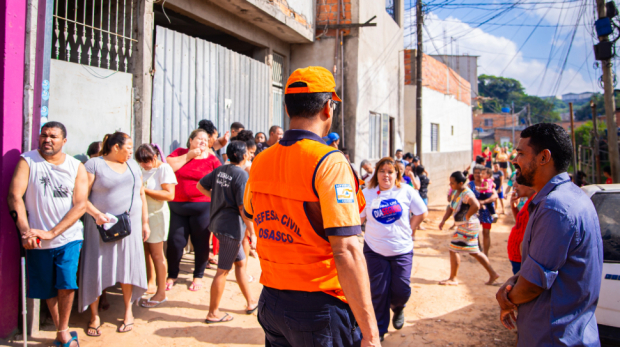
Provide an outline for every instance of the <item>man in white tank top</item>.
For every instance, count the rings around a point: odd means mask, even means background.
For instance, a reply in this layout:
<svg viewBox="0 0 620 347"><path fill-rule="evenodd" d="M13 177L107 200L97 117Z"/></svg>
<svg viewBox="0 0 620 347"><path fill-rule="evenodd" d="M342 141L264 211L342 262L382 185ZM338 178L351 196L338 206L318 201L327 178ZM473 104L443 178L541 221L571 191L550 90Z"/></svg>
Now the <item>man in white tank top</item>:
<svg viewBox="0 0 620 347"><path fill-rule="evenodd" d="M66 141L66 128L60 122L48 122L43 126L39 140L39 149L23 153L17 166L9 190L8 205L22 238L22 244L27 251L28 285L28 298L46 299L57 331L57 339L64 347L77 346L77 334L69 332L68 322L74 297L74 290L78 288L76 279L80 252L83 238L83 225L79 219L85 213L88 196L88 183L85 167L76 159L63 153L62 149Z"/></svg>

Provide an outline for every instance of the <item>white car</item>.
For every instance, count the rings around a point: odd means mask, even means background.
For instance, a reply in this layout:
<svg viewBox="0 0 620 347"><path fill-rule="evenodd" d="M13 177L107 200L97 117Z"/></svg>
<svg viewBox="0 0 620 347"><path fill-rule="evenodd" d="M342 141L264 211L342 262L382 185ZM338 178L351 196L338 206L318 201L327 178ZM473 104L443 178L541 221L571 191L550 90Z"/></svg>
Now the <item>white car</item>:
<svg viewBox="0 0 620 347"><path fill-rule="evenodd" d="M620 340L620 184L601 184L582 187L582 189L592 201L596 209L599 219L603 243L604 261L600 294L597 308L595 312L596 318L599 325L599 334L601 342L604 346L620 346Z"/></svg>

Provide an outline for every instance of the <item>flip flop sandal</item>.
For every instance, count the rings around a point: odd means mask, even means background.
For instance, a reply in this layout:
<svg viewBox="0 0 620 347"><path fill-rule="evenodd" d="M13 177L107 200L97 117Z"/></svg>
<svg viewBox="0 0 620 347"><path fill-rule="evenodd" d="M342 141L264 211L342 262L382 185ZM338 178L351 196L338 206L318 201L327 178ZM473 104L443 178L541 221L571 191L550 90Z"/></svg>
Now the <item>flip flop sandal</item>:
<svg viewBox="0 0 620 347"><path fill-rule="evenodd" d="M248 283L250 283L254 282L255 278L254 277L250 275L248 281Z"/></svg>
<svg viewBox="0 0 620 347"><path fill-rule="evenodd" d="M120 333L124 333L131 332L133 329L133 325L134 323L127 324L123 323L119 328L119 329L116 331ZM125 329L129 327L132 327L130 330L127 330Z"/></svg>
<svg viewBox="0 0 620 347"><path fill-rule="evenodd" d="M246 310L246 314L250 315L254 313L258 308L258 304L256 307L250 310Z"/></svg>
<svg viewBox="0 0 620 347"><path fill-rule="evenodd" d="M54 341L54 345L60 347L70 347L71 343L75 340L78 346L78 347L80 346L77 335L77 332L74 331L69 333L73 337L66 343L62 343L59 341Z"/></svg>
<svg viewBox="0 0 620 347"><path fill-rule="evenodd" d="M177 282L168 282L166 285L166 289L164 290L169 291L170 291L175 284Z"/></svg>
<svg viewBox="0 0 620 347"><path fill-rule="evenodd" d="M198 291L203 288L203 284L196 284L192 283L189 287L188 290L195 292Z"/></svg>
<svg viewBox="0 0 620 347"><path fill-rule="evenodd" d="M100 334L99 330L100 329L102 325L101 323L98 327L94 327L90 326L87 327L86 335L92 337L99 337L101 336L101 332ZM92 330L96 331L95 332L95 334L88 333Z"/></svg>
<svg viewBox="0 0 620 347"><path fill-rule="evenodd" d="M159 301L154 301L150 300L144 301L141 303L141 307L148 308L154 308L166 302L167 300L167 298L163 299L165 300Z"/></svg>
<svg viewBox="0 0 620 347"><path fill-rule="evenodd" d="M205 319L205 323L207 324L211 324L224 323L232 321L234 318L235 317L231 316L227 313L225 313L225 315L219 320L214 321L212 320ZM232 318L228 320L225 320L225 319L230 316Z"/></svg>
<svg viewBox="0 0 620 347"><path fill-rule="evenodd" d="M209 264L218 265L218 263L214 258L210 258L208 262Z"/></svg>

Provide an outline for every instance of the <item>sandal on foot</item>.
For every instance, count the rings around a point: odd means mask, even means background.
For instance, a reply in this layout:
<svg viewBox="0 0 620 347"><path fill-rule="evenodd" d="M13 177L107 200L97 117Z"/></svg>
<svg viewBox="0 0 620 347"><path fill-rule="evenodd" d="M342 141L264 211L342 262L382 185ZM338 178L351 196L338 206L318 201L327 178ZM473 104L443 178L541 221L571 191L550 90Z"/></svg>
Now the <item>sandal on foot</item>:
<svg viewBox="0 0 620 347"><path fill-rule="evenodd" d="M123 323L119 328L117 331L117 332L121 333L125 333L129 332L133 330L133 325L134 323L127 324ZM127 330L125 330L129 327L131 327L131 329Z"/></svg>
<svg viewBox="0 0 620 347"><path fill-rule="evenodd" d="M86 335L88 336L95 337L99 337L101 336L101 332L98 330L101 328L102 324L97 327L88 326L87 328ZM91 333L94 329L95 333Z"/></svg>
<svg viewBox="0 0 620 347"><path fill-rule="evenodd" d="M218 263L214 258L210 258L208 261L208 264L217 265L218 265Z"/></svg>
<svg viewBox="0 0 620 347"><path fill-rule="evenodd" d="M159 301L147 300L142 302L141 305L141 307L148 308L154 308L162 304L167 301L167 298L163 299L165 300Z"/></svg>
<svg viewBox="0 0 620 347"><path fill-rule="evenodd" d="M80 346L77 335L77 332L73 331L74 332L70 332L70 334L72 338L66 343L62 343L59 341L54 341L54 345L60 347L70 347L71 343L74 341L76 342L78 347Z"/></svg>
<svg viewBox="0 0 620 347"><path fill-rule="evenodd" d="M250 315L254 313L257 309L258 307L258 303L254 308L250 310L246 310L246 314Z"/></svg>
<svg viewBox="0 0 620 347"><path fill-rule="evenodd" d="M177 282L170 282L166 283L166 289L164 290L169 291L170 291L175 284Z"/></svg>
<svg viewBox="0 0 620 347"><path fill-rule="evenodd" d="M202 283L198 283L192 282L192 283L188 288L188 290L193 291L200 291L198 290L202 289L203 285Z"/></svg>
<svg viewBox="0 0 620 347"><path fill-rule="evenodd" d="M232 321L235 318L227 313L225 313L225 314L221 319L217 320L214 321L214 320L205 319L205 323L207 324L211 324L224 323ZM230 317L230 319L226 320L224 320L228 317Z"/></svg>

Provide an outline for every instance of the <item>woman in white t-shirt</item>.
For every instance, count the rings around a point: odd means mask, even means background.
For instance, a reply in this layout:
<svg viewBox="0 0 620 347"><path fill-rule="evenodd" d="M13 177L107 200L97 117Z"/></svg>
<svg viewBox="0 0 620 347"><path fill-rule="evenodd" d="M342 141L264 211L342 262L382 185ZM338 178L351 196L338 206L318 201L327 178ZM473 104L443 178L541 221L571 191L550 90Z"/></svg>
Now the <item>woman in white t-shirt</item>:
<svg viewBox="0 0 620 347"><path fill-rule="evenodd" d="M413 232L422 221L427 214L427 207L417 191L410 186L401 182L403 173L393 158L385 157L377 163L372 177L367 183L367 187L363 190L366 206L361 215L362 225L366 220L364 254L366 259L371 286L372 299L381 339L388 329L391 307L394 312L392 322L395 329L402 329L405 320L403 310L411 294L410 281L413 252Z"/></svg>
<svg viewBox="0 0 620 347"><path fill-rule="evenodd" d="M151 234L144 244L147 270L148 286L147 293L154 294L148 301L142 302L141 306L147 308L153 308L166 301L166 260L163 249L163 242L167 240L170 221L170 213L167 201L174 200L175 186L178 182L171 166L167 164L158 145L154 144L143 144L135 151L135 159L140 164L142 171L142 176L148 208L149 225L151 226ZM157 159L158 155L162 160Z"/></svg>

